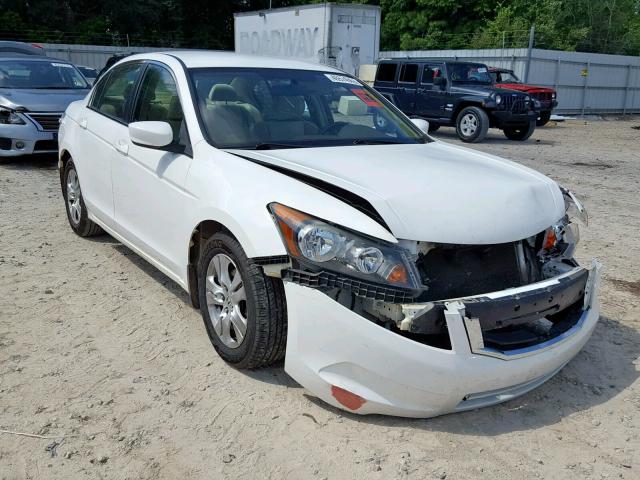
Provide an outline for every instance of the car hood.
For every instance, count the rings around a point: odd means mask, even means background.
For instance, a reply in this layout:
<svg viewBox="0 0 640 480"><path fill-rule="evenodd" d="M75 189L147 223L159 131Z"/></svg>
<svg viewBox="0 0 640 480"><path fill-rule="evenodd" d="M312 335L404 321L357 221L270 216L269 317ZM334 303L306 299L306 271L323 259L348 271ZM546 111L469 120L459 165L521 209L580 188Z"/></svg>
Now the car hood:
<svg viewBox="0 0 640 480"><path fill-rule="evenodd" d="M546 229L564 215L564 200L558 184L539 173L513 162L465 148L435 141L425 144L387 145L286 149L263 152L251 150L227 150L231 153L308 175L350 191L367 200L383 218L396 238L430 242L460 244L491 244L511 242L532 236Z"/></svg>
<svg viewBox="0 0 640 480"><path fill-rule="evenodd" d="M556 91L551 88L537 86L533 85L513 83L501 83L495 85L503 89L515 90L520 91L531 93L542 93L540 92L552 93Z"/></svg>
<svg viewBox="0 0 640 480"><path fill-rule="evenodd" d="M15 109L21 108L34 112L63 112L71 102L83 99L89 93L88 89L12 89L0 88L0 105Z"/></svg>

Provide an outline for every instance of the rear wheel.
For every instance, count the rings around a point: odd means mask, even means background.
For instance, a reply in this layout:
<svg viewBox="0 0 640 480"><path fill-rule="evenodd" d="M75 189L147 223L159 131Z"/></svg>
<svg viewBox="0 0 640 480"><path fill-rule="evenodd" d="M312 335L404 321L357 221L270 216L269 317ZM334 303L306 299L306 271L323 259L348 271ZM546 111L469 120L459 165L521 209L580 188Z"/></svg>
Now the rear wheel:
<svg viewBox="0 0 640 480"><path fill-rule="evenodd" d="M511 140L522 141L527 140L532 134L535 130L536 126L536 121L531 121L528 125L520 127L514 128L506 128L503 130L504 134L507 138Z"/></svg>
<svg viewBox="0 0 640 480"><path fill-rule="evenodd" d="M482 141L486 137L489 126L489 118L486 112L482 108L471 106L463 109L458 115L456 121L456 131L460 139L465 142L470 142L474 143Z"/></svg>
<svg viewBox="0 0 640 480"><path fill-rule="evenodd" d="M547 124L550 120L551 112L549 111L543 111L545 112L541 112L539 117L536 122L536 126L541 127Z"/></svg>
<svg viewBox="0 0 640 480"><path fill-rule="evenodd" d="M201 311L208 335L216 351L224 360L238 368L254 368L266 366L284 357L286 342L286 305L282 281L266 276L258 265L250 263L239 243L229 235L221 233L211 237L203 248L198 267L198 283Z"/></svg>
<svg viewBox="0 0 640 480"><path fill-rule="evenodd" d="M70 158L65 165L63 176L63 195L65 202L66 211L69 223L74 232L82 237L87 237L97 235L103 233L102 228L88 218L86 206L83 199L78 173L72 160Z"/></svg>

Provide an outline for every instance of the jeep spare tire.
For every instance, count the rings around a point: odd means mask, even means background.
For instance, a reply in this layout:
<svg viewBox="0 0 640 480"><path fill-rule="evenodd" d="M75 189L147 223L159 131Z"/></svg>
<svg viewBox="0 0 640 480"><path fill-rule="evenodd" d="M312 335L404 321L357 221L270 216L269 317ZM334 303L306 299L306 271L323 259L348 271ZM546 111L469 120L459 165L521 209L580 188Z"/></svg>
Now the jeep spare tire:
<svg viewBox="0 0 640 480"><path fill-rule="evenodd" d="M458 115L456 121L456 131L459 138L463 141L473 143L482 141L486 137L489 127L489 118L486 112L481 108L473 106L470 106L463 109Z"/></svg>
<svg viewBox="0 0 640 480"><path fill-rule="evenodd" d="M523 141L528 139L532 134L535 130L536 126L536 121L533 120L527 125L515 128L505 128L503 131L506 137L511 140Z"/></svg>

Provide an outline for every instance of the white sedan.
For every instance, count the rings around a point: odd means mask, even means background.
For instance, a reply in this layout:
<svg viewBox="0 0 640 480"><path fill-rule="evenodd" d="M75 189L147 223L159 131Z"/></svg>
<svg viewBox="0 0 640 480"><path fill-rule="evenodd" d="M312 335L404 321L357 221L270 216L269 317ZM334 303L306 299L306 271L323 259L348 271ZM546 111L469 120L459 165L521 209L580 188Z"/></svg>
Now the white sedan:
<svg viewBox="0 0 640 480"><path fill-rule="evenodd" d="M200 309L213 347L224 360L239 368L263 367L284 358L286 372L313 394L336 407L354 412L426 417L499 403L527 392L555 374L584 346L600 317L597 296L599 264L582 267L572 258L578 239L578 221L586 222L585 210L573 194L541 174L509 161L431 139L425 120L411 120L360 80L329 67L284 60L200 51L133 55L117 63L98 81L86 99L70 105L60 125L59 168L69 224L80 237L108 232L189 291L193 306Z"/></svg>

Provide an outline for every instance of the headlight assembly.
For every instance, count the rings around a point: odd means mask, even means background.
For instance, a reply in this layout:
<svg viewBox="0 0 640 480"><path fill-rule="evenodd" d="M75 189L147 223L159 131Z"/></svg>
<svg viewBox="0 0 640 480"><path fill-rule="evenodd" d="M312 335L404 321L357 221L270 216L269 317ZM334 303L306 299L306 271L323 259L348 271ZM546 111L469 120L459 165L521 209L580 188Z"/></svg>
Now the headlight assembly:
<svg viewBox="0 0 640 480"><path fill-rule="evenodd" d="M26 123L25 122L18 113L13 110L6 107L0 106L0 124L4 124L23 125Z"/></svg>
<svg viewBox="0 0 640 480"><path fill-rule="evenodd" d="M496 104L499 105L500 105L502 101L502 97L500 95L496 95L495 100Z"/></svg>
<svg viewBox="0 0 640 480"><path fill-rule="evenodd" d="M382 241L371 239L323 221L301 212L277 203L271 203L269 207L290 256L304 264L311 265L322 269L357 277L373 282L413 289L419 289L418 275L407 251L397 246Z"/></svg>
<svg viewBox="0 0 640 480"><path fill-rule="evenodd" d="M570 222L577 220L581 222L584 226L588 226L588 215L586 210L582 203L577 199L574 193L564 187L560 187L564 198L566 214Z"/></svg>

